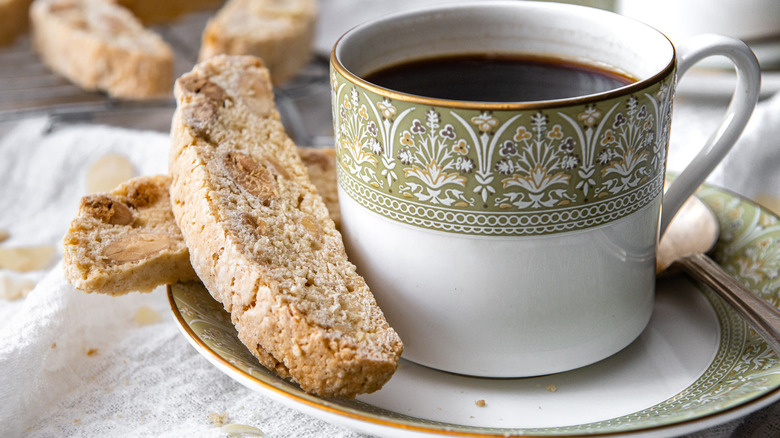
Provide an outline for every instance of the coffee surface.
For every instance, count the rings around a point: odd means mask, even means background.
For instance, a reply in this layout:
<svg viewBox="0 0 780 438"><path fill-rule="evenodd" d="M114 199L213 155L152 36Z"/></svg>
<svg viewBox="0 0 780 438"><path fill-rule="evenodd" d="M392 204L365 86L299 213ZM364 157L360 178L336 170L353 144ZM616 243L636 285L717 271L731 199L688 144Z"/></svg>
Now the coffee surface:
<svg viewBox="0 0 780 438"><path fill-rule="evenodd" d="M594 66L553 58L524 55L505 55L476 54L437 57L411 61L387 67L371 73L364 78L373 84L393 90L426 97L456 100L490 102L525 102L569 98L603 92L621 87L636 81L620 73Z"/></svg>

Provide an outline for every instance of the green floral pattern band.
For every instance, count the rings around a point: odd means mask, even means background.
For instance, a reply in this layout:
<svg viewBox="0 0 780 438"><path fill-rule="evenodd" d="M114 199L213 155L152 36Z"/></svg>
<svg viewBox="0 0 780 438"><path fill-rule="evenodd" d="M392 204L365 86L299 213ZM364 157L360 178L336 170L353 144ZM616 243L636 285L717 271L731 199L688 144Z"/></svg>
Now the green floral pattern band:
<svg viewBox="0 0 780 438"><path fill-rule="evenodd" d="M589 228L625 217L658 197L662 193L671 112L674 72L634 94L616 96L592 103L550 108L493 110L456 109L450 107L407 102L391 98L349 82L336 68L331 70L331 82L340 187L348 196L367 208L385 217L422 228L472 235L541 235Z"/></svg>

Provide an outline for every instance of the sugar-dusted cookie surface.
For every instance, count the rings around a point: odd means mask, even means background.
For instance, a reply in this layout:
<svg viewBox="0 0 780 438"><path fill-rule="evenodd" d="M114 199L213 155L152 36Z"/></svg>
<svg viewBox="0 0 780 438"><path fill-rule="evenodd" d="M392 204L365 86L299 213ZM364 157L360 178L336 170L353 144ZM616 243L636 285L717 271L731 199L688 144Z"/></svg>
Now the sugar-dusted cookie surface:
<svg viewBox="0 0 780 438"><path fill-rule="evenodd" d="M310 179L291 139L286 135L274 104L269 74L259 59L247 56L216 56L203 62L177 80L174 89L177 105L172 126L172 146L170 160L172 210L188 247L193 268L213 296L227 309L243 343L265 363L259 352L267 352L307 392L324 396L350 396L377 390L392 376L403 348L399 337L386 321L367 285L347 258L341 236Z"/></svg>
<svg viewBox="0 0 780 438"><path fill-rule="evenodd" d="M102 0L36 0L30 8L33 42L36 50L45 64L55 71L86 90L101 90L112 96L129 99L145 99L169 95L172 88L174 61L173 51L159 36L143 27L138 19L127 9L110 1Z"/></svg>
<svg viewBox="0 0 780 438"><path fill-rule="evenodd" d="M163 175L133 178L109 193L88 195L82 198L77 215L72 221L64 239L64 266L67 278L75 287L86 292L94 292L112 295L119 295L135 291L148 292L162 284L198 280L190 264L188 252L170 207L169 193L170 177Z"/></svg>
<svg viewBox="0 0 780 438"><path fill-rule="evenodd" d="M317 0L229 0L208 24L202 35L200 57L201 61L217 54L240 55L252 55L262 58L264 65L270 70L273 83L280 84L293 76L310 61L317 14Z"/></svg>

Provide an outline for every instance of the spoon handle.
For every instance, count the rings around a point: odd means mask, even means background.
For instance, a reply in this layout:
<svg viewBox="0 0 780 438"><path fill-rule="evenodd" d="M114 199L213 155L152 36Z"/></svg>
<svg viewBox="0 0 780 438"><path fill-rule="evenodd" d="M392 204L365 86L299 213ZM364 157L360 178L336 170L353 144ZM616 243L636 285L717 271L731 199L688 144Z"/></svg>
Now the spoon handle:
<svg viewBox="0 0 780 438"><path fill-rule="evenodd" d="M704 254L693 254L679 259L675 262L691 276L709 286L738 312L755 331L759 333L776 352L780 355L780 311L760 298L733 277L724 271L721 267Z"/></svg>

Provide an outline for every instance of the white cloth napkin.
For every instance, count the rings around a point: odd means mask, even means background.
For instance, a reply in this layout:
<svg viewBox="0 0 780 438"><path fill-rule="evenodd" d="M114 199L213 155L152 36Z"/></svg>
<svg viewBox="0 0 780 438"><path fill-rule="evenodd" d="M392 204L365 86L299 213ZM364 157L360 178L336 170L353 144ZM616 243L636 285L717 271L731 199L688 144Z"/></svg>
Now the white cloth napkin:
<svg viewBox="0 0 780 438"><path fill-rule="evenodd" d="M241 386L211 366L180 336L170 312L165 292L161 287L149 294L134 293L118 298L78 292L64 280L61 263L55 261L50 269L24 276L41 281L26 298L15 301L0 301L0 437L215 437L224 436L209 418L209 414L226 414L225 422L257 427L271 437L317 436L328 437L355 437L360 435L331 425L287 408ZM124 154L132 161L138 175L167 173L168 135L99 126L60 126L46 134L47 120L38 119L22 122L0 142L0 229L10 232L11 238L1 245L14 246L53 244L61 251L61 240L85 190L85 176L93 161L109 152ZM159 324L141 325L134 318L143 305L161 316Z"/></svg>
<svg viewBox="0 0 780 438"><path fill-rule="evenodd" d="M162 288L148 294L132 294L119 298L85 294L75 290L64 280L61 263L56 259L50 269L25 275L40 282L24 300L0 301L0 429L5 437L51 437L213 437L224 436L209 418L209 414L226 414L226 422L255 426L271 437L360 437L364 436L299 413L241 386L214 368L192 348L178 332ZM47 133L45 119L24 120L0 141L0 229L9 231L12 237L1 245L54 244L61 251L61 239L85 189L85 173L94 160L109 152L125 154L132 162L138 175L166 173L169 141L167 134L91 125L62 125ZM743 141L713 176L713 182L749 196L766 191L780 197L780 95L762 104ZM700 433L696 437L762 437L779 436L780 403L747 417ZM690 102L677 107L675 124L688 127L673 143L697 143L702 140L690 132L706 111ZM141 325L133 318L143 305L161 315L160 323ZM674 146L679 152L670 154L670 170L683 165L692 153L688 148Z"/></svg>

